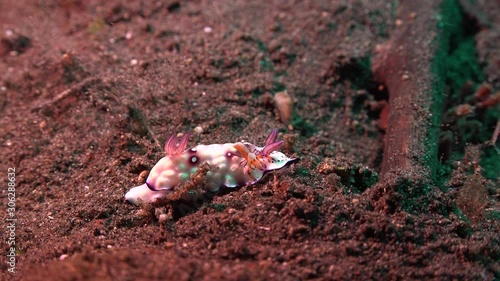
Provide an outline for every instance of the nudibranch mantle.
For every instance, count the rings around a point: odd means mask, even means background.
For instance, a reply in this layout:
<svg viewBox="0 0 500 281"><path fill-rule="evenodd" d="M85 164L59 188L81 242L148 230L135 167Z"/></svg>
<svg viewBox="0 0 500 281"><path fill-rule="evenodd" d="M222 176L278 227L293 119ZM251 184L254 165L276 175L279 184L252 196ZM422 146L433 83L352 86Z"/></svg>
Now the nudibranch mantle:
<svg viewBox="0 0 500 281"><path fill-rule="evenodd" d="M150 172L145 184L134 187L124 195L126 200L137 205L139 197L143 202L152 202L158 198L163 198L174 192L176 186L187 181L191 175L197 172L199 166L207 162L211 166L206 176L206 189L213 192L217 191L222 186L231 187L251 185L260 180L266 172L280 169L298 161L298 158L291 158L276 150L282 145L284 141L276 141L277 135L277 130L273 130L267 139L264 147L259 147L247 142L228 143L222 144L200 145L186 150L189 134L179 137L173 134L165 144L166 156L160 159Z"/></svg>

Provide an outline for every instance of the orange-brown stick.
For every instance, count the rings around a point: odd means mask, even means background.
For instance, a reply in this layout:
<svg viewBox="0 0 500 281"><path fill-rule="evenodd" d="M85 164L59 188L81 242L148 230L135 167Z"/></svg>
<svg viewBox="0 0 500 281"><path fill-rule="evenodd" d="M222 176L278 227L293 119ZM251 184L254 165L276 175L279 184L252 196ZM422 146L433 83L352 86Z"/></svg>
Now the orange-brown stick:
<svg viewBox="0 0 500 281"><path fill-rule="evenodd" d="M433 92L431 64L436 49L432 43L438 33L435 15L439 9L439 1L425 0L423 1L405 1L401 3L398 12L398 22L389 42L385 45L377 48L378 53L373 61L373 71L376 79L387 87L389 94L389 111L386 134L384 142L384 153L381 171L382 179L390 174L425 177L431 172L428 165L424 162L438 157L426 145L426 137L433 129L431 104L433 100ZM437 148L437 143L430 145Z"/></svg>

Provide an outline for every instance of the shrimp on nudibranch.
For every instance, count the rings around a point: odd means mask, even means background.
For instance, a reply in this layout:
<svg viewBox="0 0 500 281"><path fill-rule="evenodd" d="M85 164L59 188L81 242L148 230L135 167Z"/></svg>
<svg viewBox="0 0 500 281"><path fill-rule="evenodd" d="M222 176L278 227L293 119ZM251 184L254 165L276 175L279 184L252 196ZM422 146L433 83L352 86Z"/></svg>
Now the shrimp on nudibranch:
<svg viewBox="0 0 500 281"><path fill-rule="evenodd" d="M259 147L247 142L228 143L222 144L200 145L186 150L190 134L179 137L172 135L165 144L165 155L152 169L145 184L134 187L126 193L125 200L137 205L139 197L143 202L152 202L159 198L163 198L173 193L176 186L185 182L190 179L190 175L196 173L201 165L206 163L211 167L206 176L206 190L213 192L219 190L222 186L229 187L245 186L253 184L260 180L266 172L280 169L297 162L300 158L290 158L278 150L284 141L277 141L277 130L273 130L266 141L264 147Z"/></svg>

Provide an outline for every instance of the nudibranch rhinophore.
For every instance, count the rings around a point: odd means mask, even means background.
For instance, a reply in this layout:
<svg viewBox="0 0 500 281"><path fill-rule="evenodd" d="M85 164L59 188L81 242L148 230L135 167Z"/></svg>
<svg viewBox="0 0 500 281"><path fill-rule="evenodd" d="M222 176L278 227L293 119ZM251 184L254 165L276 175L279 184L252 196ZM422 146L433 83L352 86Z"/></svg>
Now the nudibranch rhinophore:
<svg viewBox="0 0 500 281"><path fill-rule="evenodd" d="M283 141L277 141L277 130L273 130L266 141L264 147L259 147L247 142L228 143L222 144L200 145L186 150L190 134L185 134L180 138L173 134L165 144L165 155L152 169L145 184L134 187L126 193L125 200L137 205L139 197L143 202L152 202L158 198L163 198L173 193L176 186L190 179L190 175L196 173L201 164L208 163L210 169L206 175L206 190L214 192L223 186L229 187L244 186L253 184L260 180L266 172L280 169L298 161L300 158L291 158L276 150L282 146Z"/></svg>

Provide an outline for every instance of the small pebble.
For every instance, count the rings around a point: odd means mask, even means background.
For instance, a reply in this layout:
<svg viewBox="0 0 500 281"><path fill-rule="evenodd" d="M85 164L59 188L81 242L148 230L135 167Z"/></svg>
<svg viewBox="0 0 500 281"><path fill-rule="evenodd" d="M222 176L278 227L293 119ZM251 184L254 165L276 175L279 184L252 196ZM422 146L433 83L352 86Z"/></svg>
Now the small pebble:
<svg viewBox="0 0 500 281"><path fill-rule="evenodd" d="M204 27L204 32L207 33L211 33L213 31L212 27L208 26Z"/></svg>
<svg viewBox="0 0 500 281"><path fill-rule="evenodd" d="M473 111L473 109L471 105L467 104L463 104L458 106L457 107L455 111L457 116L464 116L472 113Z"/></svg>
<svg viewBox="0 0 500 281"><path fill-rule="evenodd" d="M41 121L39 124L39 128L42 130L46 128L47 124L46 121Z"/></svg>
<svg viewBox="0 0 500 281"><path fill-rule="evenodd" d="M137 59L132 59L130 62L131 65L137 65L138 61Z"/></svg>
<svg viewBox="0 0 500 281"><path fill-rule="evenodd" d="M202 134L204 130L203 131L203 127L199 126L198 126L194 128L194 132L199 133L197 134Z"/></svg>
<svg viewBox="0 0 500 281"><path fill-rule="evenodd" d="M159 223L163 223L167 221L168 219L168 215L166 214L162 214L160 215L159 215L158 219Z"/></svg>

